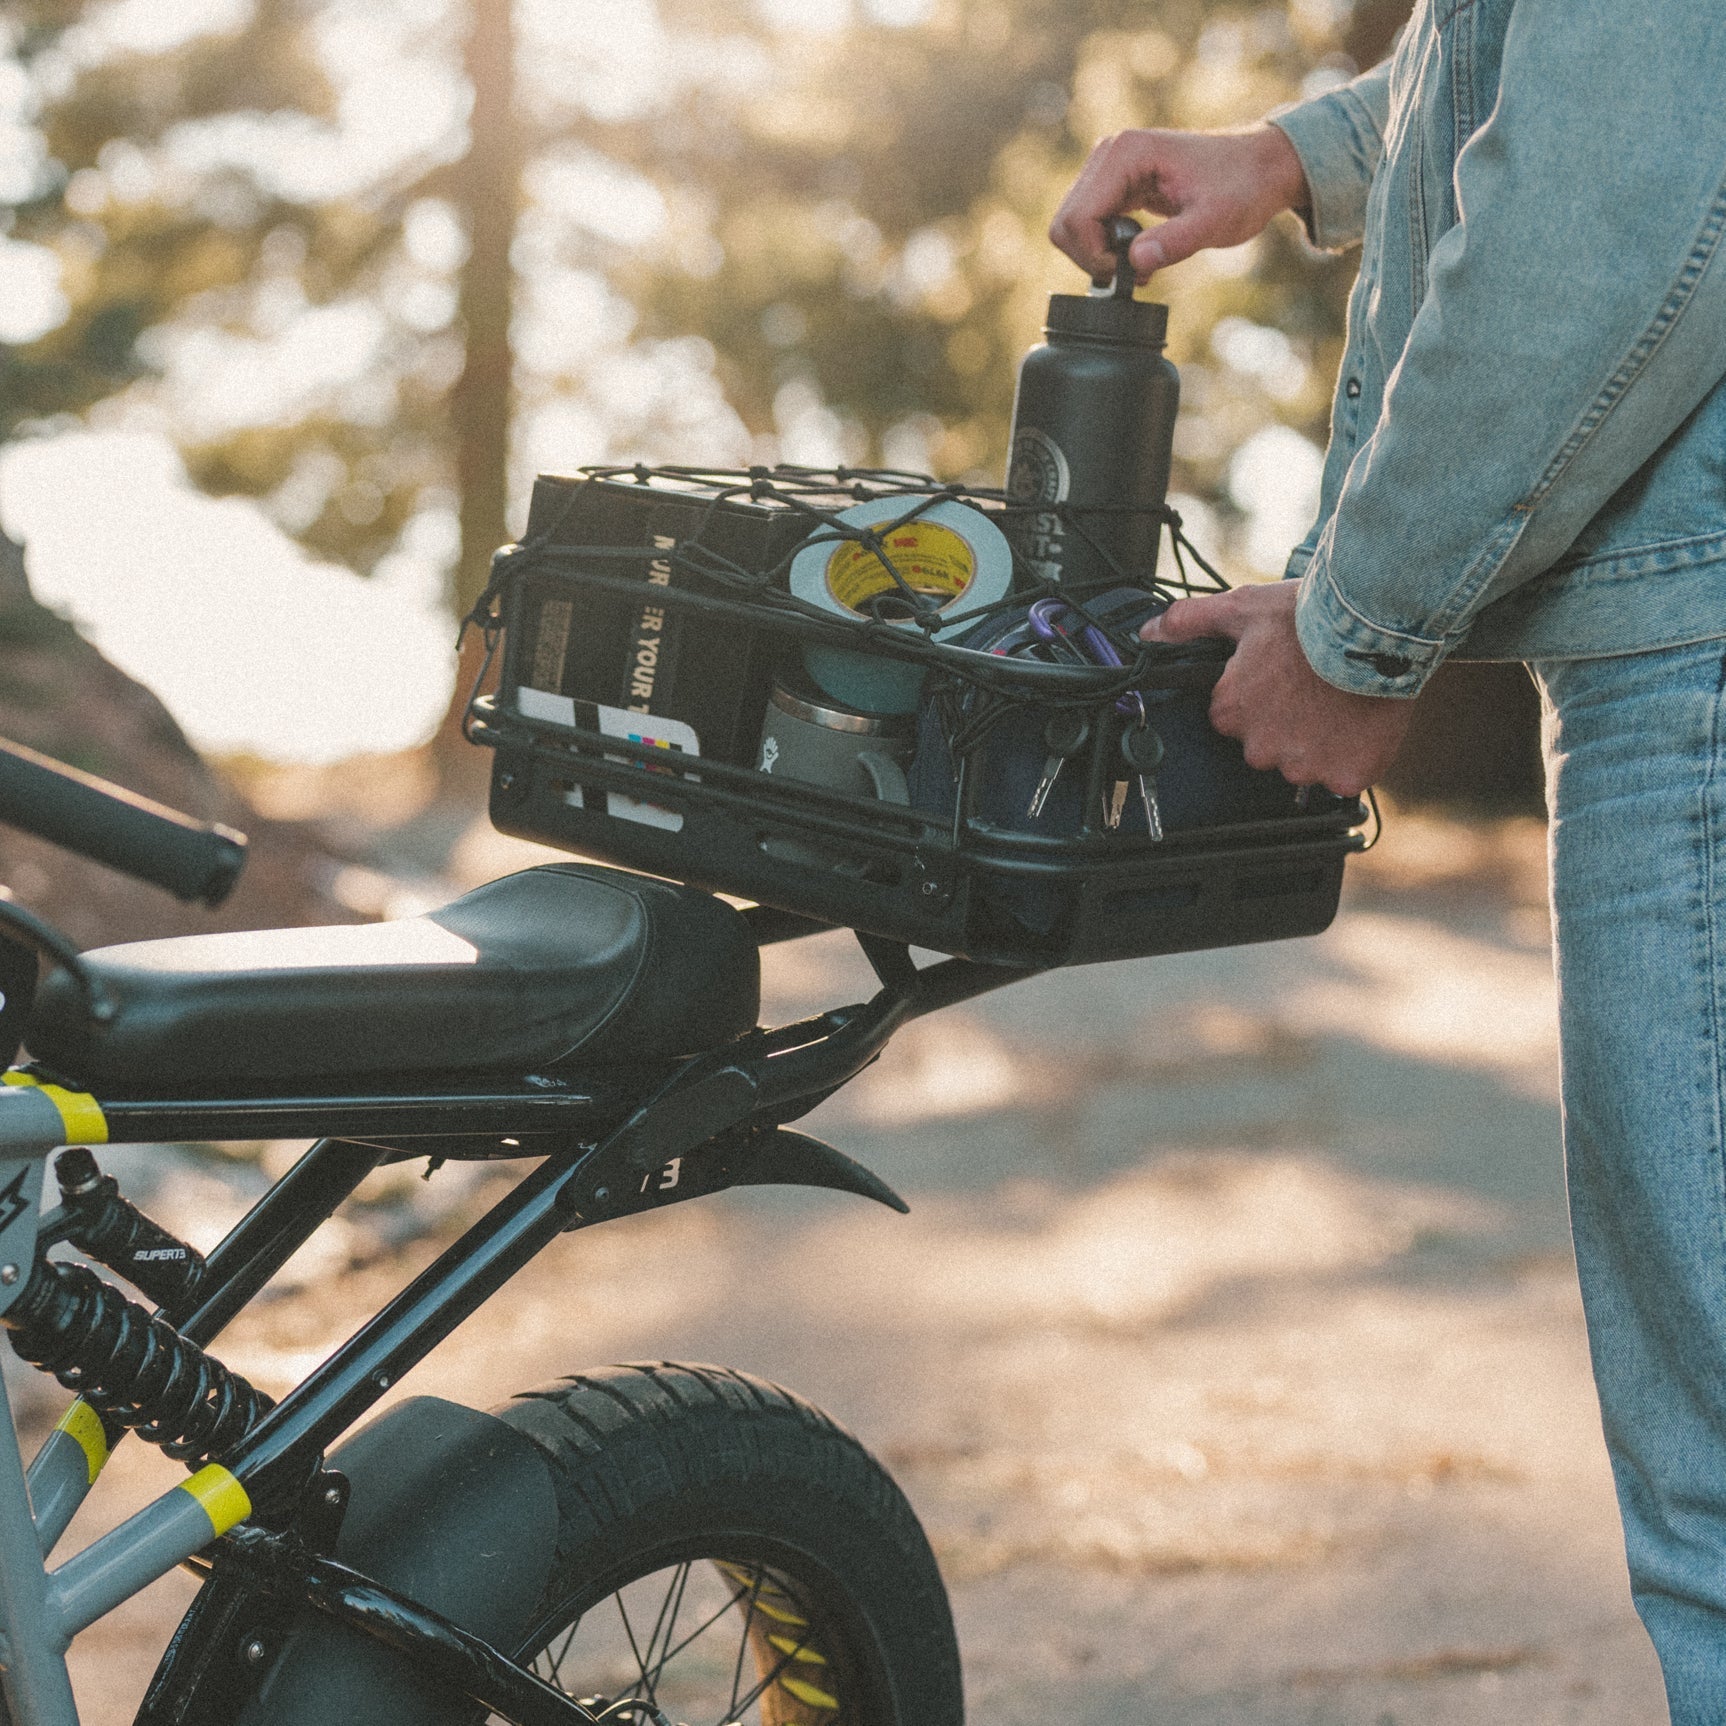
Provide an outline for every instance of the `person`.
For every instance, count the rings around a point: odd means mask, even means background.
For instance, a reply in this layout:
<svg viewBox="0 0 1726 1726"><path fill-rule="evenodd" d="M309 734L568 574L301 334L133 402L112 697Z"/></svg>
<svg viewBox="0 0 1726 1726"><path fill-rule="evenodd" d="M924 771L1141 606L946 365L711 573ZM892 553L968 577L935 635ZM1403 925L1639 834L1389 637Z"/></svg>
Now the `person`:
<svg viewBox="0 0 1726 1726"><path fill-rule="evenodd" d="M1660 1659L1674 1726L1726 1721L1726 541L1726 8L1707 0L1419 0L1388 61L1351 82L1233 134L1127 131L1098 145L1054 218L1051 239L1093 275L1109 268L1101 223L1116 213L1160 214L1129 254L1140 281L1205 247L1239 245L1291 209L1321 249L1362 243L1315 526L1288 562L1289 581L1178 601L1147 633L1171 641L1224 635L1238 644L1216 689L1211 718L1257 765L1349 795L1371 783L1395 755L1421 687L1447 656L1526 660L1542 692L1567 1176L1586 1322L1636 1605Z"/></svg>

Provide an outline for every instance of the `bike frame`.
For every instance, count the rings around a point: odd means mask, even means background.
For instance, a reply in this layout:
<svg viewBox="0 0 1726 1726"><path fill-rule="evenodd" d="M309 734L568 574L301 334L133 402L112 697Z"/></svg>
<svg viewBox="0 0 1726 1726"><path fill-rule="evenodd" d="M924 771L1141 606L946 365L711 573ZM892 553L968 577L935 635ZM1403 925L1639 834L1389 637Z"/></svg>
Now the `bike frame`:
<svg viewBox="0 0 1726 1726"><path fill-rule="evenodd" d="M0 1382L0 1678L12 1726L78 1726L65 1656L72 1637L174 1567L187 1563L255 1597L310 1607L412 1657L420 1670L517 1726L593 1726L595 1716L510 1658L439 1614L332 1560L347 1485L322 1465L325 1452L417 1363L559 1234L743 1184L825 1185L905 1207L880 1180L833 1149L785 1127L869 1064L904 1022L1031 974L952 958L918 970L903 946L858 936L883 986L870 1000L779 1029L754 1032L715 1053L674 1062L632 1084L577 1085L536 1075L485 1087L241 1098L100 1097L65 1089L38 1073L11 1071L0 1086L0 1315L21 1290L35 1251L44 1157L59 1144L314 1136L318 1140L214 1250L188 1309L163 1314L185 1338L207 1345L378 1165L411 1157L539 1157L515 1187L249 1430L233 1450L51 1570L47 1559L105 1463L110 1434L93 1407L77 1401L26 1470ZM187 1624L159 1667L140 1720L184 1721L222 1615L209 1626ZM760 908L748 914L762 943L815 933L822 925Z"/></svg>

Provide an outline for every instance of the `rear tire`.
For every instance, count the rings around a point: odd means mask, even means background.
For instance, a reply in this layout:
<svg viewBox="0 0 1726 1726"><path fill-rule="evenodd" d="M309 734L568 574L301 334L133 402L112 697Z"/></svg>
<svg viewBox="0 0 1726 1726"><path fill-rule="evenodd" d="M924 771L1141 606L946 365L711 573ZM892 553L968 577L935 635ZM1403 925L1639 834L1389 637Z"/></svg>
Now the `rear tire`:
<svg viewBox="0 0 1726 1726"><path fill-rule="evenodd" d="M551 1467L560 1514L557 1553L542 1612L516 1655L571 1696L614 1704L635 1696L690 1726L962 1726L963 1708L959 1660L946 1593L923 1531L899 1488L860 1444L816 1408L787 1391L729 1368L652 1363L598 1369L522 1395L494 1412L537 1445Z"/></svg>

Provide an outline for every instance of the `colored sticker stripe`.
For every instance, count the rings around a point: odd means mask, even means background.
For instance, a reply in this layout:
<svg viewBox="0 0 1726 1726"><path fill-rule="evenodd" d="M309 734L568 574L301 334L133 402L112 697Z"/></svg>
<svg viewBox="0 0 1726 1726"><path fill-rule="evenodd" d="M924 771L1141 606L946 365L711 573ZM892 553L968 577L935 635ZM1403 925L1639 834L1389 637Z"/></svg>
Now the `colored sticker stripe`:
<svg viewBox="0 0 1726 1726"><path fill-rule="evenodd" d="M766 1591L772 1586L767 1576L723 1560L714 1560L715 1567L751 1593L750 1607L779 1622L799 1628L808 1628L808 1620L788 1609L791 1603L779 1604L784 1596L770 1596Z"/></svg>
<svg viewBox="0 0 1726 1726"><path fill-rule="evenodd" d="M801 1645L788 1636L770 1635L767 1639L770 1644L781 1652L800 1662L826 1666L826 1658L815 1649Z"/></svg>
<svg viewBox="0 0 1726 1726"><path fill-rule="evenodd" d="M107 1122L100 1106L90 1093L73 1092L20 1071L7 1071L2 1078L7 1085L36 1088L56 1107L66 1132L65 1144L106 1144L109 1138Z"/></svg>
<svg viewBox="0 0 1726 1726"><path fill-rule="evenodd" d="M218 1536L247 1519L252 1513L251 1502L241 1482L231 1472L217 1464L210 1464L181 1484L179 1489L189 1493L203 1508Z"/></svg>
<svg viewBox="0 0 1726 1726"><path fill-rule="evenodd" d="M753 1609L778 1622L787 1624L800 1628L807 1628L809 1623L806 1619L758 1596L751 1604Z"/></svg>
<svg viewBox="0 0 1726 1726"><path fill-rule="evenodd" d="M838 1710L839 1700L805 1680L783 1675L779 1680L780 1686L800 1701L810 1706L827 1710Z"/></svg>
<svg viewBox="0 0 1726 1726"><path fill-rule="evenodd" d="M55 1430L65 1434L78 1444L85 1456L89 1484L94 1485L109 1455L105 1432L100 1417L92 1407L80 1398L69 1407L58 1423Z"/></svg>

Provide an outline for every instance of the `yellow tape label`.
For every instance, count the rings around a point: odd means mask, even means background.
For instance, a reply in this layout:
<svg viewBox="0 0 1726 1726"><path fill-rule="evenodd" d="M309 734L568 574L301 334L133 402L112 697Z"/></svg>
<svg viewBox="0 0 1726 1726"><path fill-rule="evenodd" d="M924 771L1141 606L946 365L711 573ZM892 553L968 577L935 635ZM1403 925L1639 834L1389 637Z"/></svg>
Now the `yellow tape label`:
<svg viewBox="0 0 1726 1726"><path fill-rule="evenodd" d="M826 566L826 586L838 604L859 615L867 615L870 599L899 590L893 571L916 593L944 606L961 597L975 580L977 563L972 548L961 535L940 523L916 518L896 528L882 531L881 540L892 566L891 571L874 549L860 541L848 541L831 555Z"/></svg>
<svg viewBox="0 0 1726 1726"><path fill-rule="evenodd" d="M80 1398L70 1406L55 1428L74 1440L85 1454L89 1484L94 1485L109 1455L105 1432L100 1418L94 1409Z"/></svg>
<svg viewBox="0 0 1726 1726"><path fill-rule="evenodd" d="M8 1085L38 1089L53 1104L60 1116L66 1133L65 1144L70 1145L107 1144L108 1126L100 1106L91 1094L74 1092L41 1080L27 1073L14 1070L3 1074L3 1082Z"/></svg>
<svg viewBox="0 0 1726 1726"><path fill-rule="evenodd" d="M251 1502L241 1482L231 1472L217 1464L210 1464L181 1484L178 1489L188 1492L202 1507L211 1521L215 1534L219 1536L248 1518L252 1512Z"/></svg>

